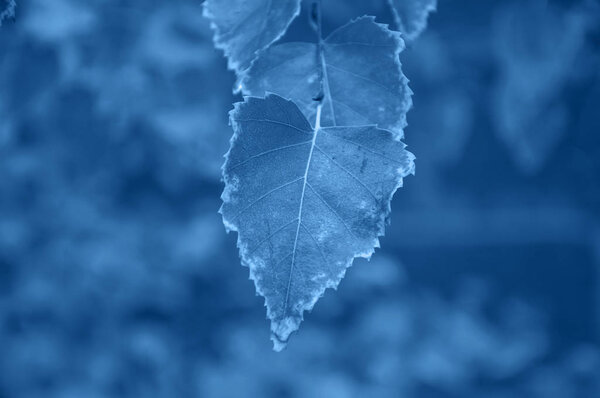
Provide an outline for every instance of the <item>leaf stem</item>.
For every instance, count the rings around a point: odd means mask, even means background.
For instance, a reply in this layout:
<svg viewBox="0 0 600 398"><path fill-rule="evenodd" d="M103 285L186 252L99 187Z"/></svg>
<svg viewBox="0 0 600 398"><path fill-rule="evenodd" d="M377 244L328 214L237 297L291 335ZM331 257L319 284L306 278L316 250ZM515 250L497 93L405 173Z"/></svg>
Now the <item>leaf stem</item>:
<svg viewBox="0 0 600 398"><path fill-rule="evenodd" d="M317 34L317 44L316 53L318 69L319 89L318 93L312 100L322 103L324 96L324 74L322 62L323 47L322 24L322 0L314 0L311 8L310 19L311 25Z"/></svg>
<svg viewBox="0 0 600 398"><path fill-rule="evenodd" d="M315 135L316 137L316 133L320 130L321 126L321 115L322 105L320 102L318 106L317 105L317 110L316 114L314 132L315 130Z"/></svg>

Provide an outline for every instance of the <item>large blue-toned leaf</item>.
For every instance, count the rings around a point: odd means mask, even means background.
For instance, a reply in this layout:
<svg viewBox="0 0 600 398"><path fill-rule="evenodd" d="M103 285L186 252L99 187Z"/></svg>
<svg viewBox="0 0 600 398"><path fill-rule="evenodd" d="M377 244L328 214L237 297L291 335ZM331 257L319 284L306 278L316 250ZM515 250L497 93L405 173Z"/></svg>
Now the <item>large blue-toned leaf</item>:
<svg viewBox="0 0 600 398"><path fill-rule="evenodd" d="M412 103L408 81L402 72L398 56L405 46L398 32L390 31L386 25L375 23L373 17L361 17L336 30L324 40L322 58L317 59L317 44L305 43L287 43L270 47L257 59L241 79L241 88L244 94L261 97L271 92L294 101L309 120L314 120L317 104L312 99L319 91L319 62L324 65L324 96L321 121L323 126L347 126L373 124L392 131L400 138L406 123L406 114Z"/></svg>
<svg viewBox="0 0 600 398"><path fill-rule="evenodd" d="M402 34L404 39L408 41L414 41L423 31L427 26L427 20L430 13L436 11L437 7L437 0L387 0L392 9L397 27Z"/></svg>
<svg viewBox="0 0 600 398"><path fill-rule="evenodd" d="M214 42L216 47L223 50L228 59L228 68L240 72L247 68L256 57L257 52L269 46L283 35L294 18L299 14L301 0L207 0L204 4L204 16L208 18L214 31Z"/></svg>
<svg viewBox="0 0 600 398"><path fill-rule="evenodd" d="M318 116L313 129L296 104L273 94L263 98L247 97L243 103L237 103L230 115L234 133L223 171L225 186L221 211L226 228L238 232L238 245L243 264L248 266L258 293L264 297L275 349L282 349L293 331L297 330L305 310L310 310L326 288L337 286L355 257L369 258L379 244L378 237L383 235L393 193L402 185L402 178L414 170L413 156L391 132L371 126L343 127L320 127Z"/></svg>
<svg viewBox="0 0 600 398"><path fill-rule="evenodd" d="M2 24L3 20L11 18L14 18L15 14L16 2L15 0L0 0L0 27Z"/></svg>

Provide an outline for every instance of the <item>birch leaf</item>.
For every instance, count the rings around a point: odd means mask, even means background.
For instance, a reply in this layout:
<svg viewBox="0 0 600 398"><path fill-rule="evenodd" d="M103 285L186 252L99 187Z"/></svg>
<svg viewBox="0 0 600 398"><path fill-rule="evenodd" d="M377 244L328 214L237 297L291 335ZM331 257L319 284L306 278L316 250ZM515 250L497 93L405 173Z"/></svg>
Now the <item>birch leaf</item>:
<svg viewBox="0 0 600 398"><path fill-rule="evenodd" d="M268 47L285 33L290 24L300 11L300 0L207 0L204 4L203 15L211 21L211 26L214 31L214 42L216 47L223 50L228 60L228 67L238 73L247 68L255 58L258 52Z"/></svg>
<svg viewBox="0 0 600 398"><path fill-rule="evenodd" d="M310 121L315 119L317 104L312 99L319 91L319 62L324 66L324 96L321 120L323 126L347 126L372 124L391 131L401 138L406 124L406 114L412 105L411 98L412 93L408 86L408 80L402 73L399 54L405 47L399 33L389 30L386 25L375 23L374 17L366 16L352 21L336 30L324 40L322 57L317 58L317 45L313 43L286 43L271 47L261 55L241 78L241 91L247 95L262 97L269 93L274 93L294 101Z"/></svg>
<svg viewBox="0 0 600 398"><path fill-rule="evenodd" d="M237 103L229 116L234 132L223 170L225 184L220 211L227 229L238 232L238 245L243 265L248 266L258 294L264 297L275 349L279 351L285 346L291 333L297 330L306 310L310 310L328 287L336 288L355 257L369 258L379 244L378 237L383 235L392 197L406 175L414 171L413 156L392 132L372 126L321 127L321 107L318 108L314 127L293 102L273 94L263 98L247 97L244 102Z"/></svg>

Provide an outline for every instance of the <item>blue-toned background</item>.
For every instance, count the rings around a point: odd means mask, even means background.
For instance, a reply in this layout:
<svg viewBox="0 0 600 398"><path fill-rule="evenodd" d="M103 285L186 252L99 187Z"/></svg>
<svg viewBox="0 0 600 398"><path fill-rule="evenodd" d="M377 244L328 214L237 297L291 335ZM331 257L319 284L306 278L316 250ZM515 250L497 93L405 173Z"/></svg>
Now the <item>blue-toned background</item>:
<svg viewBox="0 0 600 398"><path fill-rule="evenodd" d="M417 157L417 172L394 197L391 225L372 261L357 260L336 292L327 291L283 353L272 352L264 306L238 259L234 234L226 235L219 215L220 167L231 133L226 116L236 98L231 95L234 78L220 52L212 48L211 33L198 0L139 1L20 0L14 20L6 20L0 28L0 397L221 397L600 398L600 7L596 0L515 0L511 1L441 0L427 31L400 56L415 95L405 140ZM393 21L383 1L324 0L325 33L365 12L376 13L380 22ZM304 13L294 22L287 39L303 38L310 33Z"/></svg>

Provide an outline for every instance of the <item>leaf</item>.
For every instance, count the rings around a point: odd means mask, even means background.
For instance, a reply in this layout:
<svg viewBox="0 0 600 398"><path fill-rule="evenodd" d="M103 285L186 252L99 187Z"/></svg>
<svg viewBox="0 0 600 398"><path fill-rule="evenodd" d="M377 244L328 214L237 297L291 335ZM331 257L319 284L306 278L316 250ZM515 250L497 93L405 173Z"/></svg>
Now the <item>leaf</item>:
<svg viewBox="0 0 600 398"><path fill-rule="evenodd" d="M238 73L247 68L255 58L258 51L265 49L282 36L290 24L300 11L300 0L207 0L204 4L203 15L211 21L211 27L214 31L214 42L216 47L223 50L228 60L228 67Z"/></svg>
<svg viewBox="0 0 600 398"><path fill-rule="evenodd" d="M436 11L437 7L437 0L388 0L393 13L398 30L402 33L403 38L407 41L414 41L424 31L427 26L427 20L430 13Z"/></svg>
<svg viewBox="0 0 600 398"><path fill-rule="evenodd" d="M238 232L238 245L243 265L248 266L258 294L264 296L275 350L283 349L291 333L298 329L305 310L310 310L326 288L337 286L355 257L369 258L379 244L378 237L383 235L385 223L390 212L390 201L396 189L402 185L402 179L414 170L414 157L391 132L371 126L320 127L320 108L313 128L293 102L273 94L264 98L246 97L244 102L236 104L230 118L234 133L223 170L225 186L221 211L226 229Z"/></svg>
<svg viewBox="0 0 600 398"><path fill-rule="evenodd" d="M408 81L402 72L398 54L404 49L404 44L398 33L390 30L384 25L373 22L375 17L365 16L352 21L338 29L324 40L322 60L317 60L317 45L309 43L287 43L274 46L265 51L240 78L243 94L261 97L271 92L294 101L310 121L315 119L317 104L312 99L319 91L319 61L324 65L324 88L325 94L321 118L323 126L344 126L374 124L392 131L401 138L403 129L406 125L406 114L412 105L411 98L412 93L408 86Z"/></svg>
<svg viewBox="0 0 600 398"><path fill-rule="evenodd" d="M16 1L14 0L0 0L4 7L0 6L0 10L2 10L0 13L0 26L2 26L2 24L3 20L16 17L15 16Z"/></svg>

